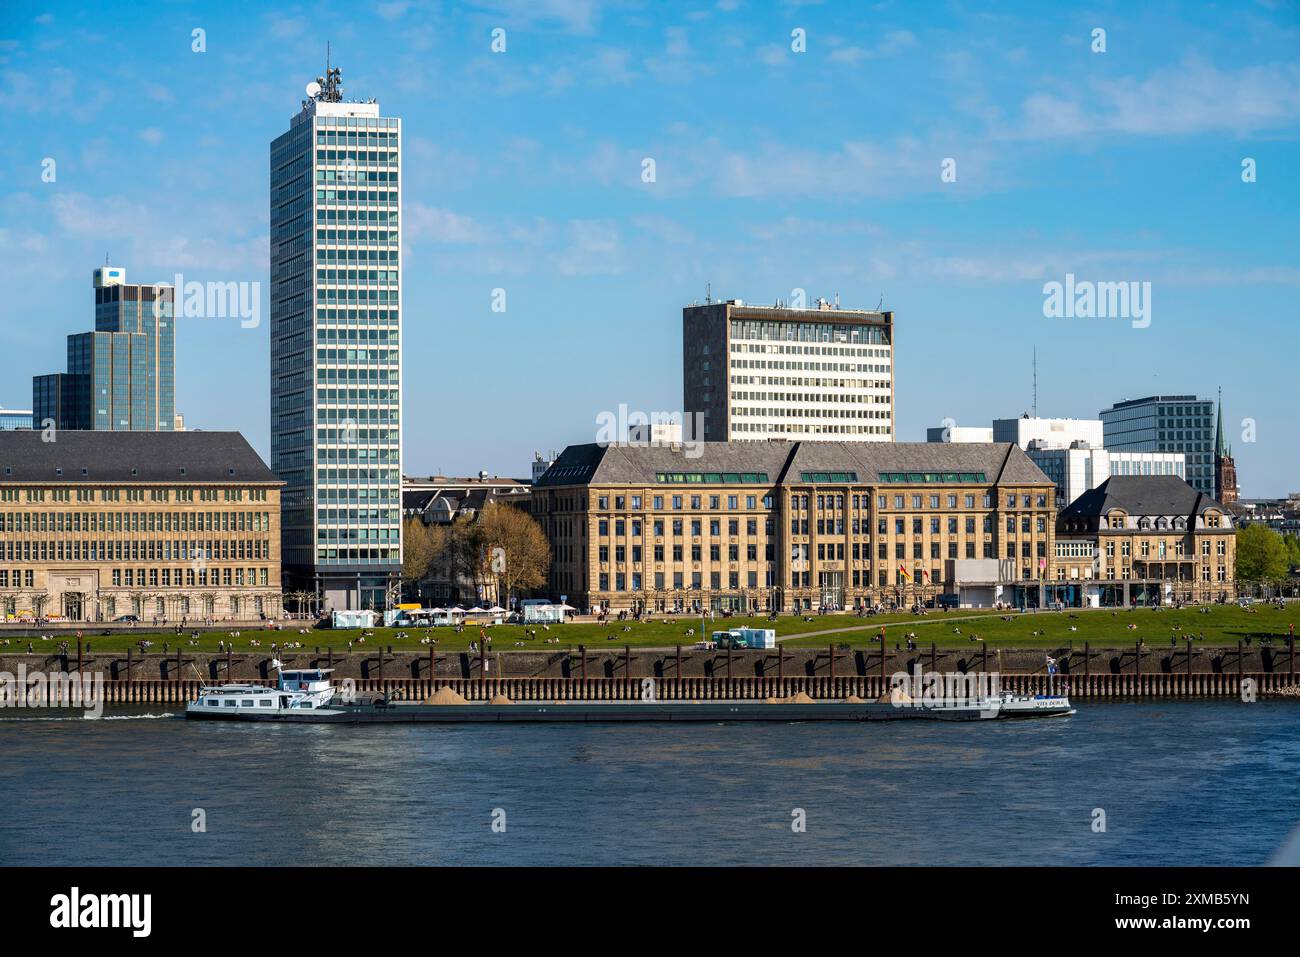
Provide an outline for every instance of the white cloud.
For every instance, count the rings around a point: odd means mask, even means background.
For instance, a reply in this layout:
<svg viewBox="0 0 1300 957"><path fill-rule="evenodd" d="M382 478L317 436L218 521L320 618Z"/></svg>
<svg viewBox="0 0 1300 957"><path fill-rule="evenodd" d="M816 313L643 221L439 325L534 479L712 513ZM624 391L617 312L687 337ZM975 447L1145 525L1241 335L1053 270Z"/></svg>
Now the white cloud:
<svg viewBox="0 0 1300 957"><path fill-rule="evenodd" d="M155 146L161 144L165 137L165 133L156 127L148 127L139 131L139 136L142 140L150 145Z"/></svg>
<svg viewBox="0 0 1300 957"><path fill-rule="evenodd" d="M495 0L482 4L490 13L503 15L510 24L524 26L554 22L569 32L577 34L591 34L599 18L600 4L595 0Z"/></svg>
<svg viewBox="0 0 1300 957"><path fill-rule="evenodd" d="M449 210L433 207L417 202L407 202L405 206L404 240L413 242L426 241L451 244L480 244L488 240L487 232L470 217L458 214Z"/></svg>
<svg viewBox="0 0 1300 957"><path fill-rule="evenodd" d="M393 2L381 2L376 5L376 11L384 20L393 20L400 19L411 7L409 0L393 0Z"/></svg>
<svg viewBox="0 0 1300 957"><path fill-rule="evenodd" d="M828 57L831 62L853 65L866 60L894 56L909 50L917 45L916 37L909 31L900 30L887 33L872 47L853 46L839 46L832 50Z"/></svg>
<svg viewBox="0 0 1300 957"><path fill-rule="evenodd" d="M169 218L164 208L141 205L120 196L106 196L72 192L56 194L49 203L55 226L68 237L95 242L115 241L114 255L134 268L164 276L174 270L189 269L222 270L253 277L265 271L269 254L269 238L264 234L248 237L216 238L211 218L176 216ZM177 223L194 222L195 235L188 236L178 230Z"/></svg>
<svg viewBox="0 0 1300 957"><path fill-rule="evenodd" d="M1300 119L1300 64L1286 63L1246 67L1238 70L1223 69L1198 57L1189 57L1178 64L1158 69L1144 78L1092 79L1084 92L1036 93L1023 100L1021 124L1014 135L1025 138L1073 136L1107 133L1160 136L1225 132L1239 135L1294 126Z"/></svg>
<svg viewBox="0 0 1300 957"><path fill-rule="evenodd" d="M616 226L608 222L591 220L577 220L569 223L566 228L567 244L552 256L552 261L562 276L577 276L617 273L622 271L622 249L620 235Z"/></svg>

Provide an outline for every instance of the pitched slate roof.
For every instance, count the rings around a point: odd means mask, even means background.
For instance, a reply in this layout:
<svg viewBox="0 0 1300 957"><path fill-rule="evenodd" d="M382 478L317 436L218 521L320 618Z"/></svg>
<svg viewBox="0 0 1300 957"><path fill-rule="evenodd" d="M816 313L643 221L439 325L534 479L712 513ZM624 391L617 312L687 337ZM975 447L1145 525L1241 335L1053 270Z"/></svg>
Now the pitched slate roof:
<svg viewBox="0 0 1300 957"><path fill-rule="evenodd" d="M43 441L44 433L38 430L24 431L0 431L0 483L179 483L194 482L282 484L239 432L194 431L164 432L85 431L63 430L53 434L54 441Z"/></svg>
<svg viewBox="0 0 1300 957"><path fill-rule="evenodd" d="M1195 489L1178 476L1113 476L1095 488L1084 493L1062 510L1060 518L1095 518L1117 508L1135 516L1172 516L1179 515L1191 518L1211 508L1223 510L1223 506L1211 497Z"/></svg>
<svg viewBox="0 0 1300 957"><path fill-rule="evenodd" d="M876 484L881 472L983 472L990 483L1015 484L1052 484L1036 465L1014 443L767 442L687 443L678 447L586 444L567 447L537 484L542 487L593 484L631 485L656 483L656 472L701 472L766 473L771 484L801 482L801 472L857 472L860 484Z"/></svg>

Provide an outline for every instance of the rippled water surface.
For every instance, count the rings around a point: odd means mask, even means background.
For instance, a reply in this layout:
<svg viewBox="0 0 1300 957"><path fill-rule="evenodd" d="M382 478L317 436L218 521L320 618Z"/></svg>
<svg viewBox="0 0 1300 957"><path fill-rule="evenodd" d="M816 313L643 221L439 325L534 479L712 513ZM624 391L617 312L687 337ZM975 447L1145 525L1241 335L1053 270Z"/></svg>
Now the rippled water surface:
<svg viewBox="0 0 1300 957"><path fill-rule="evenodd" d="M1300 703L1135 702L1084 704L1074 717L1013 722L746 725L336 726L225 724L117 711L108 720L52 719L53 714L0 718L0 864L1118 864L1254 864L1263 862L1300 818ZM206 814L206 834L190 828L196 807ZM1105 833L1093 831L1094 808L1105 812ZM791 830L796 808L806 816L806 832ZM504 834L491 826L504 812Z"/></svg>

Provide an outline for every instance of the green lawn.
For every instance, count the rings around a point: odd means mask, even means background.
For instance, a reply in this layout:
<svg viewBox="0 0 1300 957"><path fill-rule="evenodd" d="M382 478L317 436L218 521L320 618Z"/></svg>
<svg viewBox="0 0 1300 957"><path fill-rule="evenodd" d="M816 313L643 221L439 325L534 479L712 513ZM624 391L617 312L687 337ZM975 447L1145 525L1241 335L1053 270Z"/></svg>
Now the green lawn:
<svg viewBox="0 0 1300 957"><path fill-rule="evenodd" d="M734 617L706 622L708 631L740 626L775 627L785 647L870 646L883 624L890 648L913 632L919 645L955 648L972 646L971 634L996 647L1052 647L1089 642L1095 647L1125 647L1142 638L1149 649L1169 645L1170 635L1204 634L1206 644L1236 644L1237 640L1268 635L1284 639L1288 624L1300 618L1300 603L1283 610L1260 605L1249 611L1235 606L1213 606L1206 614L1194 608L1177 611L1094 611L1009 613L1011 621L1001 620L1006 613L981 610L934 611L922 616L905 613L863 618L849 615L815 616L810 620L784 615L774 624L763 618ZM588 648L665 647L691 644L699 638L699 618L602 624L576 623L537 628L537 639L526 636L523 626L505 625L488 628L493 651L552 650L585 644ZM395 651L428 651L420 639L427 634L437 640L437 651L464 651L480 634L474 626L459 633L445 627L427 630L413 629L401 640L394 629L378 628L362 643L360 631L323 629L300 635L295 627L278 631L242 630L235 642L236 652L270 652L272 643L301 642L305 650L332 648L335 653L345 653L351 640L354 652L371 652L391 645ZM145 639L152 642L149 653L177 650L176 633L147 629L104 636L87 629L83 637L95 652L123 651ZM0 653L26 651L28 643L38 652L54 650L66 639L75 652L75 638L59 631L51 640L0 635ZM229 642L229 630L202 632L196 645L190 645L188 631L178 642L187 651L216 652L220 641ZM809 634L834 630L837 634Z"/></svg>
<svg viewBox="0 0 1300 957"><path fill-rule="evenodd" d="M1193 607L1176 611L1143 609L1128 611L1097 610L1014 614L1009 621L999 615L966 622L945 621L941 615L931 614L885 629L888 644L904 643L907 633L914 633L917 644L925 648L932 642L943 648L975 647L982 642L993 648L1082 646L1086 641L1093 647L1127 647L1141 639L1150 650L1169 646L1171 637L1195 636L1196 645L1233 645L1248 638L1254 642L1265 636L1284 641L1291 623L1300 624L1300 603L1283 609L1267 606L1211 606L1206 612ZM834 641L856 647L871 646L880 629L869 625L863 629L833 637ZM825 646L831 637L794 638L783 644L792 647Z"/></svg>

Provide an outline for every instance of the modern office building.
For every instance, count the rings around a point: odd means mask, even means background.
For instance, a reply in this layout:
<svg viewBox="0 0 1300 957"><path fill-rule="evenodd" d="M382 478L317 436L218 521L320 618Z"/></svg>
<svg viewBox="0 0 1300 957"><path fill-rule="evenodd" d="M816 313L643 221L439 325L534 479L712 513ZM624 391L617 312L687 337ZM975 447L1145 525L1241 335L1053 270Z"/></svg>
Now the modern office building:
<svg viewBox="0 0 1300 957"><path fill-rule="evenodd" d="M32 410L7 409L0 406L0 430L29 429L33 427Z"/></svg>
<svg viewBox="0 0 1300 957"><path fill-rule="evenodd" d="M316 592L326 609L385 608L398 591L401 562L401 307L400 221L401 121L381 115L377 101L344 102L340 70L332 68L307 87L307 97L287 130L270 147L271 295L271 407L272 469L284 480L283 555L287 587Z"/></svg>
<svg viewBox="0 0 1300 957"><path fill-rule="evenodd" d="M1185 456L1180 452L1113 451L1103 447L1104 429L1102 420L1032 417L1027 414L1017 418L994 420L991 429L952 426L927 429L927 440L933 442L978 442L986 432L992 437L986 441L1016 444L1055 483L1055 507L1063 508L1088 490L1095 488L1113 475L1128 476L1174 476L1185 479Z"/></svg>
<svg viewBox="0 0 1300 957"><path fill-rule="evenodd" d="M950 442L955 443L991 443L993 439L993 429L984 427L958 426L954 424L950 426L927 427L926 441L930 443Z"/></svg>
<svg viewBox="0 0 1300 957"><path fill-rule="evenodd" d="M38 428L51 421L58 430L146 431L172 431L174 423L175 366L174 303L170 284L127 285L125 269L107 266L94 269L95 331L67 336L66 372L33 377L33 420Z"/></svg>
<svg viewBox="0 0 1300 957"><path fill-rule="evenodd" d="M706 442L696 458L678 446L569 446L532 489L532 511L553 546L549 590L578 607L655 611L851 609L866 606L909 606L959 592L967 604L1037 604L1050 577L1055 519L1051 483L1016 446L1008 444L824 442Z"/></svg>
<svg viewBox="0 0 1300 957"><path fill-rule="evenodd" d="M823 299L810 308L794 308L784 304L758 306L735 300L690 305L683 309L684 413L688 441L729 441L781 439L850 442L894 442L893 313L843 309Z"/></svg>
<svg viewBox="0 0 1300 957"><path fill-rule="evenodd" d="M1215 466L1214 401L1193 395L1157 395L1117 403L1099 413L1104 427L1104 447L1113 451L1181 452L1185 455L1186 482L1207 496L1215 496Z"/></svg>
<svg viewBox="0 0 1300 957"><path fill-rule="evenodd" d="M1167 452L1124 452L1092 447L1042 448L1031 446L1025 453L1056 485L1056 506L1062 509L1088 491L1097 487L1112 476L1172 476L1185 480L1185 458L1183 453Z"/></svg>
<svg viewBox="0 0 1300 957"><path fill-rule="evenodd" d="M1038 418L1026 414L1018 418L996 419L992 422L993 442L1013 442L1026 451L1031 448L1056 449L1076 447L1102 448L1104 435L1103 424L1100 420L1090 420L1067 418Z"/></svg>
<svg viewBox="0 0 1300 957"><path fill-rule="evenodd" d="M238 432L149 432L67 431L49 443L39 431L0 431L0 619L58 617L74 621L106 621L126 614L178 623L183 619L254 620L281 615L279 532L279 481Z"/></svg>

